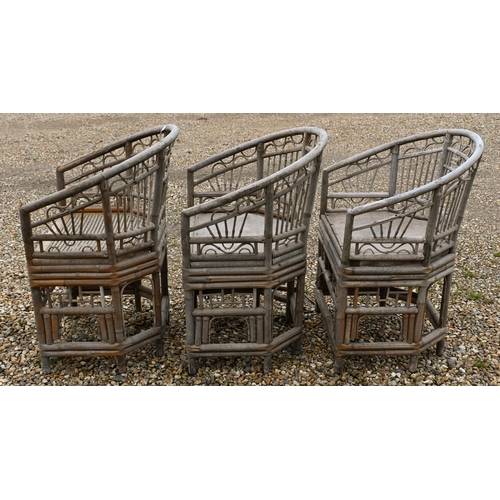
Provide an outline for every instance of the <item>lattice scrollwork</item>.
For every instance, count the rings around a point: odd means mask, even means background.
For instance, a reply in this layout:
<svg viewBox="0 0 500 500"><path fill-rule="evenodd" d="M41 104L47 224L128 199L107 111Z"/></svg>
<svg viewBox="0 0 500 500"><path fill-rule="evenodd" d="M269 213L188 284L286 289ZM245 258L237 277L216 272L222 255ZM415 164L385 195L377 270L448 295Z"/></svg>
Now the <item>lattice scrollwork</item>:
<svg viewBox="0 0 500 500"><path fill-rule="evenodd" d="M254 181L258 179L257 164L257 148L253 147L242 151L238 151L213 163L206 169L201 170L194 180L196 188L196 198L198 203L202 203L207 200L232 192L238 189L246 183Z"/></svg>
<svg viewBox="0 0 500 500"><path fill-rule="evenodd" d="M310 140L307 146L304 142L305 138L305 134L295 134L271 141L263 145L263 175L268 176L282 169L291 164L299 158L310 145Z"/></svg>
<svg viewBox="0 0 500 500"><path fill-rule="evenodd" d="M109 168L113 167L134 156L148 149L159 141L164 137L164 133L145 134L136 134L128 138L116 142L105 148L84 157L80 160L69 163L58 168L58 178L59 188L65 187L69 187L81 181L91 177L97 173ZM155 160L150 158L145 161L150 167Z"/></svg>
<svg viewBox="0 0 500 500"><path fill-rule="evenodd" d="M204 181L192 181L198 196L192 200L194 204L222 195L226 195L211 212L201 213L193 217L189 230L192 243L196 245L197 254L227 255L234 254L251 254L256 255L264 251L265 237L265 225L270 223L270 219L266 219L266 214L272 214L272 223L269 229L268 242L277 251L294 244L300 246L306 229L304 217L307 206L308 195L317 166L315 158L301 167L267 182L244 194L231 196L226 192L229 187L239 185L243 178L243 170L237 173L234 164L245 165L246 172L250 164L262 162L262 165L255 165L255 169L262 169L261 175L269 175L285 169L296 162L315 144L315 140L310 139L310 134L301 133L262 142L256 145L252 144L245 150L230 154L203 168L195 169L197 177ZM211 194L199 189L202 185L207 189L214 190Z"/></svg>
<svg viewBox="0 0 500 500"><path fill-rule="evenodd" d="M205 309L215 309L254 308L259 304L260 296L258 290L253 289L246 292L241 290L231 289L224 289L217 293L213 293L201 292L197 293L197 307L202 310Z"/></svg>
<svg viewBox="0 0 500 500"><path fill-rule="evenodd" d="M263 226L266 200L257 196L248 195L235 200L230 204L220 205L215 212L197 215L191 228L192 242L196 244L197 254L238 254L245 253L256 254L263 241L261 230Z"/></svg>
<svg viewBox="0 0 500 500"><path fill-rule="evenodd" d="M208 200L216 198L235 191L256 181L264 178L287 167L315 146L317 139L311 134L297 133L281 138L264 139L259 143L251 142L229 151L227 155L220 157L209 163L202 162L189 171L191 176L190 184L192 184L190 205L203 203Z"/></svg>
<svg viewBox="0 0 500 500"><path fill-rule="evenodd" d="M451 171L462 163L468 156L472 147L469 138L453 138L454 143L448 149L448 164L443 165L443 171L440 170L445 137L440 136L414 140L407 143L394 143L385 148L381 147L357 157L351 161L339 162L337 166L326 176L329 194L328 205L330 210L351 208L365 204L369 202L404 193L429 183L447 171ZM457 155L453 151L453 147L459 148ZM398 165L395 170L393 162Z"/></svg>
<svg viewBox="0 0 500 500"><path fill-rule="evenodd" d="M353 253L358 256L370 254L375 255L393 254L400 255L417 255L422 253L425 240L426 214L430 206L429 202L424 203L419 199L407 200L405 208L396 213L391 211L381 211L355 217L352 234L352 241Z"/></svg>
<svg viewBox="0 0 500 500"><path fill-rule="evenodd" d="M324 182L324 189L329 193L328 200L328 205L330 210L345 209L361 205L369 201L382 198L388 196L388 187L390 176L391 157L392 153L390 149L383 151L374 153L358 160L351 162L332 171Z"/></svg>
<svg viewBox="0 0 500 500"><path fill-rule="evenodd" d="M435 227L432 250L435 254L452 247L455 243L456 233L458 232L463 208L467 200L468 193L468 189L471 179L471 171L467 173L444 186L440 203L440 208Z"/></svg>
<svg viewBox="0 0 500 500"><path fill-rule="evenodd" d="M399 148L397 159L397 189L390 195L407 192L428 183L443 173L439 170L443 155L443 151L445 139L443 136L413 141L406 144L402 144Z"/></svg>
<svg viewBox="0 0 500 500"><path fill-rule="evenodd" d="M275 248L278 249L285 246L302 241L303 235L306 229L304 218L307 202L308 194L311 188L312 177L315 169L310 165L307 165L302 169L298 170L294 173L276 184L274 188L274 216L276 221L274 226Z"/></svg>

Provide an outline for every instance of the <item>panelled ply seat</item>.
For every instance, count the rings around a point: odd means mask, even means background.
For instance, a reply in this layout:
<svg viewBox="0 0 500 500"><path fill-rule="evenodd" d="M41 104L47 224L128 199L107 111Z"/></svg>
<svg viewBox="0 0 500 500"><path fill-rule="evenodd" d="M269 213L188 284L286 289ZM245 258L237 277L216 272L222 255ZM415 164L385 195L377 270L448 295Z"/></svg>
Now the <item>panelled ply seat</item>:
<svg viewBox="0 0 500 500"><path fill-rule="evenodd" d="M272 354L292 344L295 352L300 351L303 328L303 307L307 258L307 238L323 150L327 142L327 134L319 128L304 127L271 134L237 146L190 167L188 171L188 207L181 214L181 226L187 335L186 344L189 373L197 373L197 358L236 356L258 356L264 358L264 371L270 370ZM282 324L276 324L277 312L281 305L285 319ZM229 317L237 323L236 327L226 323Z"/></svg>
<svg viewBox="0 0 500 500"><path fill-rule="evenodd" d="M342 373L344 357L366 355L410 355L410 371L416 371L418 354L436 344L437 354L442 356L446 334L448 309L458 234L468 198L483 151L483 142L479 136L469 131L452 129L429 132L388 143L334 164L324 169L322 178L316 299L317 309L321 311L334 353L336 373Z"/></svg>
<svg viewBox="0 0 500 500"><path fill-rule="evenodd" d="M20 216L42 364L45 373L50 372L50 357L77 356L117 356L119 372L126 371L125 354L150 342L156 342L157 354L161 354L169 309L166 250L166 192L171 149L179 133L176 125L165 125L141 132L118 141L56 169L58 192L20 207Z"/></svg>

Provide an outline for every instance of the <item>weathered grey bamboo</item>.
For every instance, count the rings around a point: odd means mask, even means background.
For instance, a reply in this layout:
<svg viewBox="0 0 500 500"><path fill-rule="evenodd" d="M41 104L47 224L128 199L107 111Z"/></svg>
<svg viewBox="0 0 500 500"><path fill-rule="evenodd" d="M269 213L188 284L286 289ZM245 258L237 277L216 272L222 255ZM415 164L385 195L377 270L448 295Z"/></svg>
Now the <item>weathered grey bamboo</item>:
<svg viewBox="0 0 500 500"><path fill-rule="evenodd" d="M21 207L20 216L43 371L50 372L50 356L117 356L119 371L126 371L125 354L151 342L156 342L157 354L161 354L169 309L166 250L166 196L171 149L179 133L176 125L165 125L141 132L115 142L99 150L56 169L57 192ZM143 299L149 301L152 311L152 324L137 332L127 325L125 295L135 295L135 309L140 312ZM93 317L95 324L88 325L88 336L73 340L70 317Z"/></svg>
<svg viewBox="0 0 500 500"><path fill-rule="evenodd" d="M319 128L305 127L275 133L240 145L190 167L187 174L187 186L188 208L181 213L181 229L187 334L186 345L189 373L197 372L196 358L227 356L264 356L264 371L270 370L271 355L291 344L295 351L299 351L303 325L303 307L306 265L307 238L323 150L327 142L327 134ZM246 335L239 341L225 341L219 337L221 327L214 324L214 318L237 317L246 319ZM284 302L290 329L279 334L273 332L275 304Z"/></svg>
<svg viewBox="0 0 500 500"><path fill-rule="evenodd" d="M483 142L478 135L469 131L452 129L429 132L405 138L378 147L329 166L323 172L319 229L319 243L316 297L318 311L322 313L335 357L335 370L342 373L344 356L373 355L410 355L410 371L416 371L418 354L437 343L437 355L442 355L446 335L447 315L458 233L474 178L483 152Z"/></svg>

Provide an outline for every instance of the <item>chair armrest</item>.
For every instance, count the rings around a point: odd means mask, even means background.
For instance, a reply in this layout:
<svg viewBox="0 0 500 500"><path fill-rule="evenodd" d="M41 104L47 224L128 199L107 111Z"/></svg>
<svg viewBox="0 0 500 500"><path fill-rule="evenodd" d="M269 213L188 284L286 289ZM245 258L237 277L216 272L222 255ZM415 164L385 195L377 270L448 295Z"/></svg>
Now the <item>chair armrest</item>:
<svg viewBox="0 0 500 500"><path fill-rule="evenodd" d="M344 211L357 206L364 205L369 201L384 199L390 197L389 190L393 160L393 148L384 146L367 151L333 164L323 170L322 181L320 210L322 214L339 210Z"/></svg>

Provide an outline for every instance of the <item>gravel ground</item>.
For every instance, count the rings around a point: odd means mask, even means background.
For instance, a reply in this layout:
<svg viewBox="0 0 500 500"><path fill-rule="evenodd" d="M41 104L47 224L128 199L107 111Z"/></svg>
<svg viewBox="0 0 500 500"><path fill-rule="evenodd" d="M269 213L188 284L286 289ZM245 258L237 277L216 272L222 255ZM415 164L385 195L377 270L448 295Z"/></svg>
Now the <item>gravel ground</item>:
<svg viewBox="0 0 500 500"><path fill-rule="evenodd" d="M500 161L500 114L136 114L0 114L0 121L0 352L0 386L47 385L162 385L255 385L434 386L493 386L500 382L499 348L500 332L500 247L499 228L500 200L497 187ZM450 308L449 334L444 355L438 359L433 348L420 356L417 373L409 373L407 357L347 358L342 377L333 372L333 359L321 318L313 309L317 219L313 219L310 235L306 325L302 355L294 356L287 349L273 357L272 371L264 376L260 359L236 358L199 361L197 376L188 375L184 350L185 333L179 245L179 212L185 205L185 170L189 165L229 147L271 132L302 125L320 126L329 133L329 143L324 154L324 165L400 137L439 128L467 128L479 134L485 142L485 153L470 199L458 246L458 255ZM55 167L128 134L164 123L175 123L182 130L174 148L168 198L171 325L165 344L165 356L154 357L154 346L147 346L128 356L128 373L118 374L114 358L64 358L54 361L51 375L44 375L41 369L18 216L18 206L53 192L55 184Z"/></svg>

